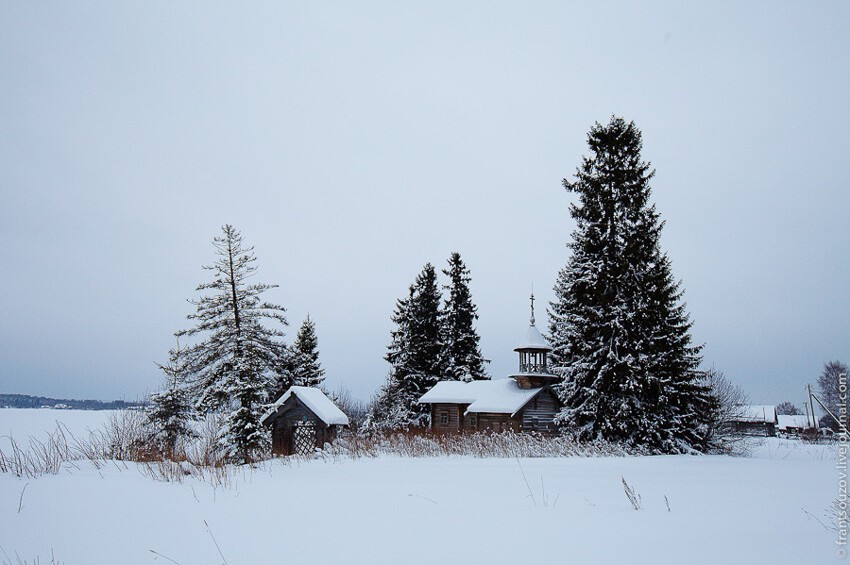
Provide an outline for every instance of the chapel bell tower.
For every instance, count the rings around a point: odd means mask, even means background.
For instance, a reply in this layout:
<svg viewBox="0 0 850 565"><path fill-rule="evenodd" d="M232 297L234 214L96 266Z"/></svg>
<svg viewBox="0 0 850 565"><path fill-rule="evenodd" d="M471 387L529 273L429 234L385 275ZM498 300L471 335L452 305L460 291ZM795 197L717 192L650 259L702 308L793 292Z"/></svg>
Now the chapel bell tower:
<svg viewBox="0 0 850 565"><path fill-rule="evenodd" d="M509 376L515 380L520 388L526 389L539 388L554 383L557 377L549 372L547 364L547 355L552 349L535 325L534 306L535 299L532 292L530 299L531 303L531 311L530 324L527 329L523 343L514 349L519 355L519 372Z"/></svg>

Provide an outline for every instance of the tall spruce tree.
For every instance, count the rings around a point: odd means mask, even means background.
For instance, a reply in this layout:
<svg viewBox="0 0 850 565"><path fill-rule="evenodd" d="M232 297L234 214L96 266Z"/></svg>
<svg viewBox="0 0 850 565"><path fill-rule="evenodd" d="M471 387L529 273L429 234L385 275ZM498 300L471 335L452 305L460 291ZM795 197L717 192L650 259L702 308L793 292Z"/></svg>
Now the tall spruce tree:
<svg viewBox="0 0 850 565"><path fill-rule="evenodd" d="M550 305L550 339L553 346L552 363L563 379L558 391L564 406L558 421L582 440L603 439L647 448L655 452L677 453L693 449L704 450L715 407L698 371L700 346L691 345L690 323L682 298L680 284L673 280L669 258L660 250L659 237L663 224L650 200L650 180L655 173L641 158L642 136L634 124L613 116L607 127L595 123L587 137L592 156L583 158L574 182L562 181L567 191L578 194L578 203L571 204L570 213L577 225L572 235L570 260L558 276L555 288L556 299Z"/></svg>
<svg viewBox="0 0 850 565"><path fill-rule="evenodd" d="M248 462L268 444L267 432L260 423L263 407L267 403L269 391L287 363L288 351L282 340L284 334L280 328L286 325L283 306L260 301L261 294L277 285L247 283L256 271L253 247L244 248L241 234L229 224L222 228L223 235L212 240L218 257L214 264L204 268L213 272L213 280L198 286L196 290L212 292L192 302L197 311L187 317L197 323L194 328L178 332L178 336L203 336L202 340L184 350L185 367L192 380L192 390L196 408L203 413L220 412L225 416L220 443L229 459Z"/></svg>
<svg viewBox="0 0 850 565"><path fill-rule="evenodd" d="M301 326L292 347L293 364L292 377L292 384L299 386L312 387L318 387L324 380L325 372L318 360L319 354L317 337L315 331L315 324L308 314Z"/></svg>
<svg viewBox="0 0 850 565"><path fill-rule="evenodd" d="M473 304L469 287L470 274L459 253L453 252L449 259L449 269L442 272L449 277L449 284L444 286L449 295L444 304L442 315L443 337L446 365L444 379L449 380L471 381L488 379L484 367L484 360L479 347L480 339L473 322L478 319L477 307Z"/></svg>
<svg viewBox="0 0 850 565"><path fill-rule="evenodd" d="M441 300L434 268L429 262L410 287L408 298L398 300L392 319L396 326L391 335L391 341L385 359L392 365L390 373L376 400L371 420L376 425L393 428L412 426L427 426L429 417L428 408L416 402L422 395L441 379L445 372L445 360L440 319L440 306Z"/></svg>

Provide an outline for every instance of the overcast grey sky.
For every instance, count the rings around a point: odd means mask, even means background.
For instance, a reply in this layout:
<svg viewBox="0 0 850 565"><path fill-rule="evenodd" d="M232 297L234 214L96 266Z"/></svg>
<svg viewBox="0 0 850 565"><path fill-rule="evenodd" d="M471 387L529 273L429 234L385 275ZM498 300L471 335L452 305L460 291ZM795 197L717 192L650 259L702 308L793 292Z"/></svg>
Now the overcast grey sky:
<svg viewBox="0 0 850 565"><path fill-rule="evenodd" d="M514 346L527 325L529 287L547 304L573 228L561 179L572 176L586 149L588 127L615 114L636 122L644 135L644 156L657 169L653 195L666 226L661 240L684 287L696 341L705 343L704 362L719 367L758 403L803 400L803 388L831 358L850 361L850 193L850 2L595 3L395 2L367 3L1 2L0 14L0 392L109 399L139 397L161 383L155 362L165 360L175 331L186 327L195 287L209 276L201 267L214 261L211 241L223 223L233 223L256 249L260 281L281 285L267 296L288 308L290 341L308 312L315 321L329 386L344 385L365 399L384 381L393 306L427 261L441 268L456 249L470 267L483 350L495 378L515 369Z"/></svg>

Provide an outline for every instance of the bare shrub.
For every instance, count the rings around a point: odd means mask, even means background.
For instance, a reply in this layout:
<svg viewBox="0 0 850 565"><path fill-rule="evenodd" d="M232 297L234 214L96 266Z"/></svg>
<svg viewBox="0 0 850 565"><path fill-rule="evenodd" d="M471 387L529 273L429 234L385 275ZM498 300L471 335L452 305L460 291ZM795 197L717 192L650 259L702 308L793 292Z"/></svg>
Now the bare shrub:
<svg viewBox="0 0 850 565"><path fill-rule="evenodd" d="M18 553L14 552L15 559L14 563L4 548L0 545L0 551L5 559L1 563L4 565L8 564L9 565L26 565L40 565L44 562L44 565L61 565L57 560L51 549L51 557L49 563L46 561L42 561L40 557L36 557L31 562L25 559L22 559Z"/></svg>
<svg viewBox="0 0 850 565"><path fill-rule="evenodd" d="M349 417L349 429L356 432L361 429L367 418L369 408L367 403L354 397L349 389L343 386L338 389L328 393L329 398Z"/></svg>
<svg viewBox="0 0 850 565"><path fill-rule="evenodd" d="M750 447L745 437L732 431L730 423L743 415L743 408L749 401L747 394L738 386L734 384L726 378L723 372L712 367L704 373L703 382L709 387L715 416L711 422L708 437L710 447L712 452L734 455L746 455L749 451Z"/></svg>
<svg viewBox="0 0 850 565"><path fill-rule="evenodd" d="M26 447L22 447L12 436L5 436L9 445L8 450L0 450L0 472L9 473L19 477L33 478L46 474L57 474L64 462L77 458L76 452L69 442L70 433L58 423L57 428L43 440L30 436Z"/></svg>
<svg viewBox="0 0 850 565"><path fill-rule="evenodd" d="M825 513L825 518L830 529L837 531L846 531L848 524L848 517L845 504L839 499L835 499L827 509Z"/></svg>
<svg viewBox="0 0 850 565"><path fill-rule="evenodd" d="M213 413L208 415L195 426L195 436L192 440L185 443L184 450L186 459L197 465L214 467L223 465L227 459L221 448L221 442L223 423L223 418L218 414Z"/></svg>
<svg viewBox="0 0 850 565"><path fill-rule="evenodd" d="M127 462L135 462L140 473L157 481L180 482L187 478L208 482L215 487L230 485L239 472L257 467L257 461L248 466L230 464L221 448L221 419L214 415L196 424L196 435L173 453L162 453L154 437L145 426L143 413L126 410L111 416L102 429L90 431L88 437L76 437L60 425L45 439L30 438L27 445L21 446L12 438L6 438L7 449L0 449L0 472L28 478L57 473L66 465L78 466L78 462L87 461L98 469L116 462L125 462L118 469L128 469ZM443 434L420 428L405 431L356 433L352 431L342 432L337 441L307 457L327 459L391 456L414 457L467 456L485 458L584 457L640 455L647 454L640 450L602 442L580 443L566 436L549 437L538 434L499 433ZM271 453L262 453L262 459L271 459Z"/></svg>
<svg viewBox="0 0 850 565"><path fill-rule="evenodd" d="M509 458L618 456L646 454L642 451L604 442L578 442L566 436L552 437L534 433L517 434L512 432L494 433L484 432L457 434L443 434L421 429L412 429L407 431L382 432L342 435L339 440L312 457L348 457L352 458L388 455L407 457L419 457L460 456Z"/></svg>
<svg viewBox="0 0 850 565"><path fill-rule="evenodd" d="M150 440L149 434L145 427L146 419L143 412L132 410L124 410L110 415L101 435L102 441L101 451L103 459L111 459L133 461L148 460L156 457L156 452Z"/></svg>

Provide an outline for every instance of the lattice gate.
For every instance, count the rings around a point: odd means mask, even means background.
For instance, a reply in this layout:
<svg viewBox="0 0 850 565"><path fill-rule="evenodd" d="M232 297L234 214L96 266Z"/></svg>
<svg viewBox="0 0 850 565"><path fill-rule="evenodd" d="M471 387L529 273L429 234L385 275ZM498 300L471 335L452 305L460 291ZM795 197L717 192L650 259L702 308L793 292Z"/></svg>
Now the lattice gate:
<svg viewBox="0 0 850 565"><path fill-rule="evenodd" d="M293 446L293 454L305 456L311 454L315 451L316 443L316 429L314 423L310 421L304 422L297 422L293 430L292 444Z"/></svg>

